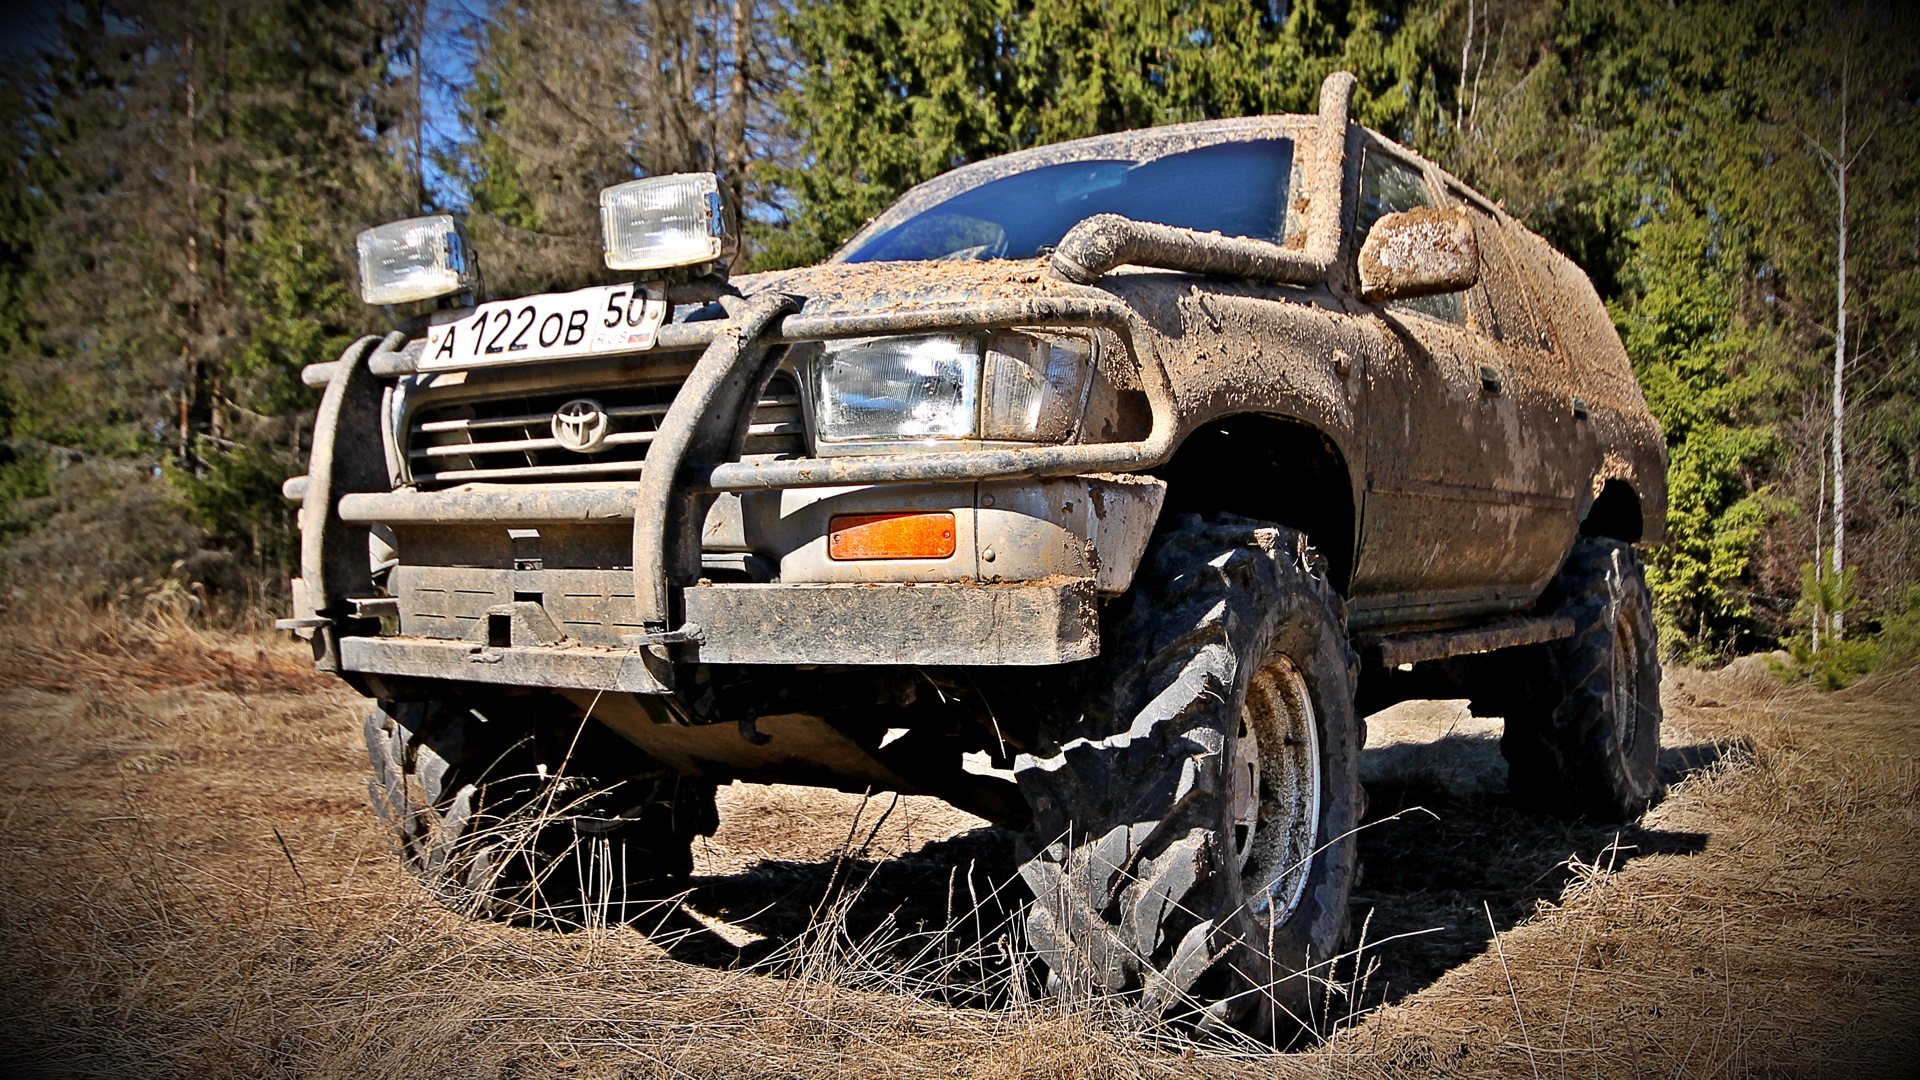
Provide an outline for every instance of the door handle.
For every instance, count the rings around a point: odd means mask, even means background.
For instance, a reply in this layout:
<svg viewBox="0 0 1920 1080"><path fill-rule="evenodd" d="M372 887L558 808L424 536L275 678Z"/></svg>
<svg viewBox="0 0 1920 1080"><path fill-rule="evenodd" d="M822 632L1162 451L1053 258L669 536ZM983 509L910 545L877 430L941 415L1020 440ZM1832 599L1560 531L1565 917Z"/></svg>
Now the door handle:
<svg viewBox="0 0 1920 1080"><path fill-rule="evenodd" d="M1478 368L1481 387L1484 393L1491 395L1497 395L1503 392L1503 375L1496 367L1482 363Z"/></svg>

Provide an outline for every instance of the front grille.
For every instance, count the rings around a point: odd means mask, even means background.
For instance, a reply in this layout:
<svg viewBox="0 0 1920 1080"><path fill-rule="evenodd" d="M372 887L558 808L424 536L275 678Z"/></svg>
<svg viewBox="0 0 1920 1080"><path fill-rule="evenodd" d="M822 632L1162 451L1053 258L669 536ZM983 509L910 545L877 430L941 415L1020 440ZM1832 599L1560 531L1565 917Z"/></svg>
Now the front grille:
<svg viewBox="0 0 1920 1080"><path fill-rule="evenodd" d="M407 453L411 478L418 487L441 487L473 481L520 482L573 479L585 480L638 476L660 422L680 385L675 383L583 387L430 405L417 410L409 422ZM746 456L805 454L804 426L797 388L790 374L777 372L757 403L745 447ZM599 407L595 410L580 405L571 411L582 414L573 430L594 426L599 436L590 451L571 450L555 436L555 416L564 406L583 401Z"/></svg>

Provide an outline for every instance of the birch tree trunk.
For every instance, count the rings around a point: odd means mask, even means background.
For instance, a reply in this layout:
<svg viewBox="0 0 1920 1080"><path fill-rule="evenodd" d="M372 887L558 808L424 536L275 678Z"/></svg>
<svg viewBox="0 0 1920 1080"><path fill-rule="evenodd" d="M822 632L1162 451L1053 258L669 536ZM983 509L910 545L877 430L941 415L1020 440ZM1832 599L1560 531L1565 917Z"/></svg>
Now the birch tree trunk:
<svg viewBox="0 0 1920 1080"><path fill-rule="evenodd" d="M1813 575L1817 586L1825 580L1824 532L1826 527L1827 493L1826 461L1816 438L1814 455L1818 481L1818 496L1814 534L1814 544ZM1812 650L1817 654L1822 645L1824 634L1824 613L1817 607L1812 616L1810 630ZM1813 413L1817 407L1817 399L1809 405L1809 414Z"/></svg>
<svg viewBox="0 0 1920 1080"><path fill-rule="evenodd" d="M1456 97L1455 132L1459 133L1462 128L1467 91L1468 73L1471 57L1474 31L1475 11L1474 0L1468 0L1465 33L1461 52L1460 69Z"/></svg>
<svg viewBox="0 0 1920 1080"><path fill-rule="evenodd" d="M732 66L727 108L727 120L723 161L724 182L731 187L736 207L744 203L745 185L748 67L752 44L751 0L733 0L731 13L732 29Z"/></svg>
<svg viewBox="0 0 1920 1080"><path fill-rule="evenodd" d="M194 431L202 374L197 351L200 334L200 268L198 238L199 218L198 198L199 174L197 127L197 59L195 35L188 34L185 44L185 104L183 122L186 153L184 257L187 295L184 324L180 339L181 386L179 392L177 462L182 469L197 474L199 470L194 447Z"/></svg>
<svg viewBox="0 0 1920 1080"><path fill-rule="evenodd" d="M1849 157L1848 96L1850 76L1851 40L1851 34L1843 60L1840 93L1839 151L1834 165L1838 198L1838 246L1836 335L1832 395L1832 458L1834 499L1832 555L1832 574L1836 600L1843 585L1846 503L1844 458L1845 404L1845 376L1847 359L1848 279L1848 171L1852 163ZM1831 637L1836 642L1844 637L1844 613L1837 604L1831 618Z"/></svg>

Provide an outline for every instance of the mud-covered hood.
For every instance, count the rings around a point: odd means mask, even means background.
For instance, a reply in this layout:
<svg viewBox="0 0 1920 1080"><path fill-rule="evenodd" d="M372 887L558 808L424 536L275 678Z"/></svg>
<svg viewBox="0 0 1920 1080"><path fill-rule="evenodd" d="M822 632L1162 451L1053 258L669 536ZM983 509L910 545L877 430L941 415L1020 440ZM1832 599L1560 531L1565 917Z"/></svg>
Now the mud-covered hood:
<svg viewBox="0 0 1920 1080"><path fill-rule="evenodd" d="M1075 285L1047 276L1045 259L950 262L946 261L831 263L805 268L740 276L731 281L744 295L783 291L799 300L806 314L857 311L879 311L908 307L950 306L996 300L1108 295L1096 289Z"/></svg>

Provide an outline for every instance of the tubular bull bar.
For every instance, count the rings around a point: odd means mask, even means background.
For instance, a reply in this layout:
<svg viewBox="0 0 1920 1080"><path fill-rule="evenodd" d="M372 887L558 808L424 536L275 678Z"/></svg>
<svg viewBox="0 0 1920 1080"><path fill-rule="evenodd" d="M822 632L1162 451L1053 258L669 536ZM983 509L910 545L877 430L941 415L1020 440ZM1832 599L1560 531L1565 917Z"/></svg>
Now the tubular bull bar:
<svg viewBox="0 0 1920 1080"><path fill-rule="evenodd" d="M303 371L307 383L324 386L307 474L286 488L300 502L301 576L294 584L294 617L276 624L311 638L317 667L333 671L649 693L672 693L674 648L682 659L753 663L1034 663L1079 659L1097 651L1091 583L860 585L791 584L691 589L701 574L701 525L717 493L864 485L945 484L1140 471L1170 458L1176 432L1171 390L1140 316L1116 299L1039 296L878 312L802 314L787 294L721 297L728 318L662 326L653 352L703 351L662 418L634 490L393 491L381 440L358 433L383 431L385 382L415 372L421 349L402 332L360 339L336 361ZM1122 337L1150 411L1149 432L1140 440L1090 444L743 462L739 461L754 405L791 343L894 334L1007 329L1019 327L1098 327ZM633 519L632 570L635 633L627 651L548 645L483 645L439 639L381 636L377 617L393 604L374 583L368 556L370 526L387 521L612 520ZM923 611L940 624L929 645L902 653L887 646L886 634ZM1009 637L1040 645L1022 652L1005 647Z"/></svg>

